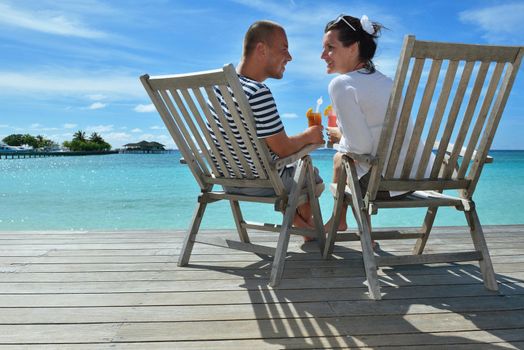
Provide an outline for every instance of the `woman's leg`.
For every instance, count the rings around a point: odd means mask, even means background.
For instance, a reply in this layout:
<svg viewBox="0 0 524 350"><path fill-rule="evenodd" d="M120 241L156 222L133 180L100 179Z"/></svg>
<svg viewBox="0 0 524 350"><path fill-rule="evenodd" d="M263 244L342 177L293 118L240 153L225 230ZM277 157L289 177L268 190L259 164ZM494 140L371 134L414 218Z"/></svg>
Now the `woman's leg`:
<svg viewBox="0 0 524 350"><path fill-rule="evenodd" d="M334 155L333 162L333 178L332 182L337 184L341 170L343 153L338 152ZM340 219L337 229L337 231L343 231L347 230L347 223L346 218L348 205L344 203L342 207ZM332 224L332 219L331 217L323 227L327 233Z"/></svg>

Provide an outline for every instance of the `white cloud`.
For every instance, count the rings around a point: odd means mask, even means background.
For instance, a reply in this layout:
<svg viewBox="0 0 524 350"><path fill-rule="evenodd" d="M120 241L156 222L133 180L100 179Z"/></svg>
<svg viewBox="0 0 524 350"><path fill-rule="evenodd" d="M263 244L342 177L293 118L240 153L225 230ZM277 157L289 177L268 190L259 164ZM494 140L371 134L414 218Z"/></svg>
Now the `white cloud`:
<svg viewBox="0 0 524 350"><path fill-rule="evenodd" d="M6 96L14 94L21 94L26 96L28 92L36 92L42 94L43 96L60 94L67 95L80 95L84 97L91 94L96 95L102 95L102 93L113 96L136 97L143 98L145 93L135 74L131 74L127 72L88 71L73 69L58 69L41 72L0 71L2 78L0 81L0 93Z"/></svg>
<svg viewBox="0 0 524 350"><path fill-rule="evenodd" d="M92 104L88 107L88 109L95 110L104 108L108 105L107 104L99 102L96 102Z"/></svg>
<svg viewBox="0 0 524 350"><path fill-rule="evenodd" d="M42 127L42 125L38 123L34 123L30 125L30 128L34 129Z"/></svg>
<svg viewBox="0 0 524 350"><path fill-rule="evenodd" d="M138 133L142 132L142 129L139 128L135 128L130 131L133 133Z"/></svg>
<svg viewBox="0 0 524 350"><path fill-rule="evenodd" d="M152 126L148 129L155 130L165 130L166 128L161 126L155 125L153 126Z"/></svg>
<svg viewBox="0 0 524 350"><path fill-rule="evenodd" d="M148 104L146 105L142 104L138 104L138 105L134 107L134 111L140 113L144 113L155 112L156 110L154 105L152 104Z"/></svg>
<svg viewBox="0 0 524 350"><path fill-rule="evenodd" d="M80 37L93 39L107 37L106 33L97 30L91 29L82 23L77 19L69 18L63 13L55 11L36 11L16 9L6 4L0 4L0 23L7 25L55 35L66 36Z"/></svg>
<svg viewBox="0 0 524 350"><path fill-rule="evenodd" d="M506 4L470 10L459 13L459 18L462 22L471 23L476 27L480 27L485 33L484 38L488 40L495 40L499 42L501 39L516 40L523 40L524 22L522 19L524 11L524 3L515 2Z"/></svg>
<svg viewBox="0 0 524 350"><path fill-rule="evenodd" d="M72 129L77 127L77 124L69 123L65 123L67 124L63 124L63 128L66 129Z"/></svg>
<svg viewBox="0 0 524 350"><path fill-rule="evenodd" d="M98 125L96 126L90 126L86 127L86 131L90 133L93 132L101 133L105 132L109 132L113 130L115 126L111 125Z"/></svg>
<svg viewBox="0 0 524 350"><path fill-rule="evenodd" d="M298 118L298 115L295 113L282 113L281 116L283 118L290 119L294 119Z"/></svg>
<svg viewBox="0 0 524 350"><path fill-rule="evenodd" d="M99 101L107 98L108 97L102 94L91 94L86 96L88 97L88 98L95 101Z"/></svg>
<svg viewBox="0 0 524 350"><path fill-rule="evenodd" d="M0 124L0 128L8 128L9 126L10 125L4 124Z"/></svg>

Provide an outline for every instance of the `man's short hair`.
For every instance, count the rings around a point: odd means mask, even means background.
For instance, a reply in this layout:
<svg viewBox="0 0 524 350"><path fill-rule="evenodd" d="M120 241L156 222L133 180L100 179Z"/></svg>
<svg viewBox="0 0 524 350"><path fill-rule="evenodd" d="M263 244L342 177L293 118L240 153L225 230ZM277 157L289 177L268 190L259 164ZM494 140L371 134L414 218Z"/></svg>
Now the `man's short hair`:
<svg viewBox="0 0 524 350"><path fill-rule="evenodd" d="M274 22L266 20L262 20L254 23L250 26L245 35L243 45L243 57L248 57L253 51L258 43L262 42L266 44L270 43L272 34L277 30L284 30L282 26Z"/></svg>

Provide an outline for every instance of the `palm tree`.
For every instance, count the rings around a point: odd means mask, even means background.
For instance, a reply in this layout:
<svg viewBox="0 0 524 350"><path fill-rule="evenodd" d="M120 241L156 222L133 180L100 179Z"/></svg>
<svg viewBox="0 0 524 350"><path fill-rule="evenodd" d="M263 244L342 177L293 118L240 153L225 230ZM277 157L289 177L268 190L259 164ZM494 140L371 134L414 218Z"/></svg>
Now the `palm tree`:
<svg viewBox="0 0 524 350"><path fill-rule="evenodd" d="M86 135L84 131L79 130L73 134L73 141L78 141L85 142L86 140Z"/></svg>
<svg viewBox="0 0 524 350"><path fill-rule="evenodd" d="M100 144L106 141L98 134L99 133L93 132L88 140L95 143Z"/></svg>

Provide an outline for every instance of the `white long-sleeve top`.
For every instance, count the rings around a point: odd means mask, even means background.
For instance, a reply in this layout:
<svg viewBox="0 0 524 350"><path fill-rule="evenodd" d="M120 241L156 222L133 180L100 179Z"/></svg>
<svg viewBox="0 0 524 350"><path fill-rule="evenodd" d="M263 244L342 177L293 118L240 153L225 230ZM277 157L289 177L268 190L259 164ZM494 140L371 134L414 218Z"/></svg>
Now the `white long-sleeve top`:
<svg viewBox="0 0 524 350"><path fill-rule="evenodd" d="M378 71L370 74L364 70L360 70L337 76L329 83L329 93L333 108L337 116L337 123L342 135L339 145L339 152L351 152L359 154L367 154L376 155L380 136L384 123L385 116L393 83L391 79ZM399 176L409 143L413 126L410 122L404 141L395 175ZM370 164L360 162L356 164L358 178L363 176L370 170ZM419 160L421 156L424 145L421 141L418 147L411 176L414 177ZM426 170L426 176L428 176L433 162L432 156Z"/></svg>

